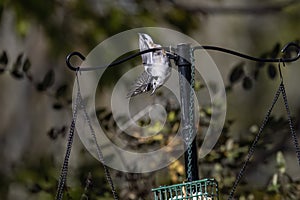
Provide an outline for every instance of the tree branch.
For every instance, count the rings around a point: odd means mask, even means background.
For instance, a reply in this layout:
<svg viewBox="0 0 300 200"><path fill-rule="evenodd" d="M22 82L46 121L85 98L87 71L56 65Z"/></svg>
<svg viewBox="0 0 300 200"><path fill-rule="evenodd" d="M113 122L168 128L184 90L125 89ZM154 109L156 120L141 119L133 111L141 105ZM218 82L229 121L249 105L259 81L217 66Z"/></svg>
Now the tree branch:
<svg viewBox="0 0 300 200"><path fill-rule="evenodd" d="M287 7L300 2L296 0L290 0L290 1L279 3L272 5L261 5L241 6L207 6L203 5L199 6L193 6L189 5L189 6L179 3L173 1L175 7L185 10L192 13L201 13L206 15L209 14L215 14L213 15L222 14L236 14L261 15L272 14L280 12L281 12Z"/></svg>

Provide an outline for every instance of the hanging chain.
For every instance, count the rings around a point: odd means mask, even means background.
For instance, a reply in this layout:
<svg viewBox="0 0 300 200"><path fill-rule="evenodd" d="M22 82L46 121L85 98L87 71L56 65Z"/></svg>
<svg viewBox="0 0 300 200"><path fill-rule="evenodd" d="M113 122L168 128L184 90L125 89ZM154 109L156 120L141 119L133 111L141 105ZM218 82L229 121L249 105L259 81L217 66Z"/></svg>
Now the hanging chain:
<svg viewBox="0 0 300 200"><path fill-rule="evenodd" d="M190 96L189 115L189 126L188 143L187 151L188 153L188 168L187 172L188 180L191 181L192 179L192 141L194 133L195 126L194 123L194 96L195 72L195 65L194 52L192 48L190 48L190 53L191 71L190 92Z"/></svg>
<svg viewBox="0 0 300 200"><path fill-rule="evenodd" d="M91 135L96 147L98 158L102 163L104 168L104 172L106 177L106 179L110 186L113 196L114 200L118 200L119 199L116 191L111 177L110 172L107 166L106 165L103 154L97 141L96 135L93 127L92 126L90 118L87 112L86 107L83 102L81 95L80 93L80 95L81 105L83 109L84 115L89 127Z"/></svg>
<svg viewBox="0 0 300 200"><path fill-rule="evenodd" d="M81 97L79 89L77 92L76 100L74 106L72 120L70 127L67 144L67 147L63 164L61 170L57 191L55 199L57 200L61 200L63 196L63 191L65 187L67 177L69 160L72 147L75 129L75 125L77 117L78 107L78 106L80 106ZM76 72L77 87L78 86L79 88L78 76L78 72Z"/></svg>
<svg viewBox="0 0 300 200"><path fill-rule="evenodd" d="M285 88L283 82L281 82L280 86L280 90L281 90L284 102L285 107L288 117L289 126L292 137L294 144L294 148L295 146L298 162L299 166L300 164L300 150L299 145L296 134L293 123L290 112L288 102L286 93Z"/></svg>
<svg viewBox="0 0 300 200"><path fill-rule="evenodd" d="M66 181L68 169L68 165L74 136L75 126L76 121L77 117L78 109L81 108L83 109L85 118L88 124L93 140L95 143L99 160L102 162L104 168L104 172L108 183L110 185L114 200L118 200L119 199L114 186L108 167L105 164L104 157L99 145L97 141L95 132L91 124L91 122L87 112L81 95L79 82L78 75L78 71L76 74L77 89L78 87L76 99L74 106L72 121L70 128L66 152L65 157L62 168L60 177L56 196L55 200L61 200L63 196L63 192Z"/></svg>
<svg viewBox="0 0 300 200"><path fill-rule="evenodd" d="M253 142L250 148L246 158L240 171L237 176L229 196L228 200L232 200L236 189L241 179L242 178L246 168L255 150L257 144L260 138L261 134L265 127L270 117L272 111L278 99L281 92L281 85L280 85L276 93L272 103L271 106L267 112L267 113Z"/></svg>
<svg viewBox="0 0 300 200"><path fill-rule="evenodd" d="M279 87L274 98L271 106L266 115L257 135L256 136L254 141L248 153L246 160L243 165L243 166L238 175L231 191L228 199L230 200L232 199L237 186L240 181L249 162L253 154L258 141L262 132L266 125L268 121L273 108L277 101L280 94L281 92L283 97L285 107L288 117L289 126L292 137L296 151L298 162L300 166L300 150L299 145L294 127L292 119L290 112L286 93L285 88L282 77L281 78L281 82Z"/></svg>

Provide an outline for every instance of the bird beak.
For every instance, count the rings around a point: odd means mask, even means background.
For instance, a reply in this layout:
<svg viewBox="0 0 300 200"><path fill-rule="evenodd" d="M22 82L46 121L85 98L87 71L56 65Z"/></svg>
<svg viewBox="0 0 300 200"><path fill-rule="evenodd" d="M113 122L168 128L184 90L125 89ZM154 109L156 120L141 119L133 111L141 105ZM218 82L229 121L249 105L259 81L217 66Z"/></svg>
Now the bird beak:
<svg viewBox="0 0 300 200"><path fill-rule="evenodd" d="M153 95L156 89L157 88L153 88L153 92L152 90L151 95Z"/></svg>

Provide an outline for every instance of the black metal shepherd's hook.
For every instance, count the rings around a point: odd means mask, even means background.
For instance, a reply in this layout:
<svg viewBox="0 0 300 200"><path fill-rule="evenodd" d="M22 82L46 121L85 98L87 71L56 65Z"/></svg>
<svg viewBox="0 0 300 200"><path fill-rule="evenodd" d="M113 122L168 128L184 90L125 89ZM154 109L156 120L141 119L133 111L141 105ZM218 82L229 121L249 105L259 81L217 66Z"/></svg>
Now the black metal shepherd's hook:
<svg viewBox="0 0 300 200"><path fill-rule="evenodd" d="M220 47L212 46L197 46L192 48L193 51L197 50L201 50L201 49L218 51L233 55L250 60L263 63L268 62L283 62L281 63L293 62L299 59L300 57L300 46L293 42L291 42L287 44L282 48L281 52L284 53L291 47L295 47L294 51L298 52L296 53L298 54L294 57L290 58L258 58L254 57L231 50ZM170 58L175 60L178 59L179 54L173 53L177 51L176 50L176 49L168 47L163 47L159 48L155 48L149 49L135 53L129 56L111 63L110 65L104 66L93 67L85 68L74 67L71 63L70 61L73 56L78 56L81 60L85 60L85 58L81 53L77 52L73 52L68 55L66 59L66 63L69 69L75 71L90 71L100 69L102 69L106 67L110 67L118 65L138 56L146 53L153 52L155 51L164 49L169 57Z"/></svg>
<svg viewBox="0 0 300 200"><path fill-rule="evenodd" d="M116 61L106 66L95 67L80 69L82 71L90 71L100 69L102 68L115 66L127 61L133 58L146 53L152 52L163 49L161 48L151 48L153 49L149 49L142 51L138 52L122 59ZM81 60L85 60L85 57L79 52L73 52L69 54L66 59L66 63L69 69L73 70L74 71L78 71L79 69L79 67L74 67L70 62L71 58L74 56L78 56Z"/></svg>

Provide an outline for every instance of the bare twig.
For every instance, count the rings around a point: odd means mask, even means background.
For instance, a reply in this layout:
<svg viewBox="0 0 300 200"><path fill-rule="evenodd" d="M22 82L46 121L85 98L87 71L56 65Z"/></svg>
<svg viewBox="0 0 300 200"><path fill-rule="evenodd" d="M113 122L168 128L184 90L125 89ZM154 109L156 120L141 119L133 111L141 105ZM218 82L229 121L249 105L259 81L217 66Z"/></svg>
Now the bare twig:
<svg viewBox="0 0 300 200"><path fill-rule="evenodd" d="M88 190L89 189L91 184L92 184L92 176L90 171L88 174L87 180L86 178L86 183L83 194L81 196L80 200L87 200L88 198L88 194L87 196Z"/></svg>
<svg viewBox="0 0 300 200"><path fill-rule="evenodd" d="M174 3L175 6L181 9L187 10L189 12L193 13L212 14L216 14L214 15L221 14L244 14L257 15L257 14L261 15L272 14L280 12L281 12L287 7L300 2L296 0L291 0L285 2L277 3L273 5L259 5L239 6L207 6L203 5L199 6L195 6L187 5L175 2Z"/></svg>

